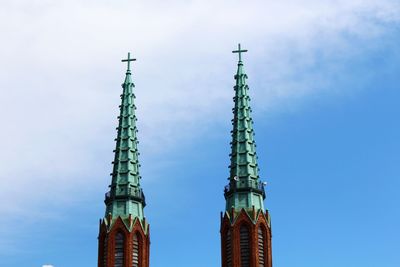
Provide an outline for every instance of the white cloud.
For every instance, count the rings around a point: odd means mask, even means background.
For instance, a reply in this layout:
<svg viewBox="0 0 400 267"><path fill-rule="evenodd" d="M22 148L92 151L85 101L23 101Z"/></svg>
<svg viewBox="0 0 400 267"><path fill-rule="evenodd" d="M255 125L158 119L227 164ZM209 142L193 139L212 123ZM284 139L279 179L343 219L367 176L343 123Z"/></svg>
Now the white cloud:
<svg viewBox="0 0 400 267"><path fill-rule="evenodd" d="M328 61L339 56L345 58L360 52L342 34L350 35L367 40L376 40L388 30L384 23L399 23L400 5L395 1L354 1L253 1L244 5L242 1L211 1L207 4L202 1L135 1L121 1L117 3L106 1L34 1L20 0L4 2L0 13L0 30L2 34L0 77L0 120L4 130L0 132L0 188L8 188L0 196L0 212L4 215L32 214L31 218L50 216L40 203L50 201L60 203L73 201L70 196L84 188L88 191L87 185L111 168L107 161L99 161L99 155L110 157L120 91L124 67L119 61L130 49L138 58L134 71L137 88L137 101L142 155L146 157L152 152L159 152L171 148L176 142L207 130L209 124L229 121L235 60L229 51L240 40L250 51L246 57L246 65L250 78L250 84L260 85L252 91L254 105L261 110L285 107L309 95L326 90L328 81L316 76L294 80L293 75L305 68L312 66L317 59L315 50L322 50ZM19 195L11 204L7 200L14 195ZM83 181L73 177L91 177Z"/></svg>
<svg viewBox="0 0 400 267"><path fill-rule="evenodd" d="M42 265L42 267L54 267L54 265Z"/></svg>

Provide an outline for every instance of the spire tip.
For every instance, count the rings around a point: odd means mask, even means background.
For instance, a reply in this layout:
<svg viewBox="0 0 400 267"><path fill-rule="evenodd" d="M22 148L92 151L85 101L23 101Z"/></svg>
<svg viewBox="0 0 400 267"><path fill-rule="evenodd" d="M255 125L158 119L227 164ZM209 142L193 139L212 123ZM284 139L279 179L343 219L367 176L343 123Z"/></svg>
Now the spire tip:
<svg viewBox="0 0 400 267"><path fill-rule="evenodd" d="M242 57L241 59L242 53L247 52L249 51L246 49L241 49L241 45L242 44L238 43L238 50L235 50L231 52L234 53L238 53L239 55L239 63L243 62L242 61Z"/></svg>
<svg viewBox="0 0 400 267"><path fill-rule="evenodd" d="M130 62L132 61L136 61L136 60L135 58L131 58L130 56L130 52L128 52L128 56L127 59L122 59L121 62L127 62L127 73L130 73L131 69L130 68Z"/></svg>

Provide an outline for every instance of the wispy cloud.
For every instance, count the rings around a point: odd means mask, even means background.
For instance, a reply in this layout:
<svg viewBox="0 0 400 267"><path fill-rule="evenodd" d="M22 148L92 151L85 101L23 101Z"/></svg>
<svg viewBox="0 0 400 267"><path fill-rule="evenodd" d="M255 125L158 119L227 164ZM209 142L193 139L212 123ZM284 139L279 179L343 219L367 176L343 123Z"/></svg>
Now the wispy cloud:
<svg viewBox="0 0 400 267"><path fill-rule="evenodd" d="M41 203L45 201L67 204L74 200L70 197L73 193L91 192L87 185L109 170L110 155L119 101L120 84L123 78L124 66L119 61L130 49L138 59L134 73L136 86L141 148L144 157L149 157L150 153L163 153L177 144L207 130L207 126L229 120L235 59L230 51L240 40L250 51L246 57L250 82L258 85L252 92L254 103L261 110L277 110L301 101L310 95L329 90L331 81L317 74L307 75L304 71L315 67L321 55L326 62L332 62L333 73L347 59L362 53L369 47L354 47L349 37L370 43L376 42L390 30L392 25L400 21L400 6L397 1L279 1L254 1L245 5L238 1L218 1L206 5L204 1L144 2L120 1L116 4L105 1L33 1L19 0L5 3L0 11L0 29L3 38L0 54L3 63L0 67L0 120L4 128L0 133L1 153L0 188L7 188L0 196L0 210L4 217L32 212L32 218L48 216L49 209L43 209ZM7 200L16 195L20 196L11 203Z"/></svg>

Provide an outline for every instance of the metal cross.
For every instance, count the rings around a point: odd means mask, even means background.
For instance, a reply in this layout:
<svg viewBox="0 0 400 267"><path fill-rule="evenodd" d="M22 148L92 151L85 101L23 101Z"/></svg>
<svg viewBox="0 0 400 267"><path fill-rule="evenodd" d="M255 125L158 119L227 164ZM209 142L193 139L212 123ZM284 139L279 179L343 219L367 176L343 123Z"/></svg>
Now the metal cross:
<svg viewBox="0 0 400 267"><path fill-rule="evenodd" d="M127 62L127 70L130 71L130 62L132 61L136 61L136 59L134 58L130 58L130 52L128 52L128 56L127 59L124 59L120 61L123 62Z"/></svg>
<svg viewBox="0 0 400 267"><path fill-rule="evenodd" d="M241 47L240 42L238 45L238 50L235 50L231 52L234 53L238 53L239 55L239 61L241 61L241 54L242 52L246 52L249 50L242 50Z"/></svg>

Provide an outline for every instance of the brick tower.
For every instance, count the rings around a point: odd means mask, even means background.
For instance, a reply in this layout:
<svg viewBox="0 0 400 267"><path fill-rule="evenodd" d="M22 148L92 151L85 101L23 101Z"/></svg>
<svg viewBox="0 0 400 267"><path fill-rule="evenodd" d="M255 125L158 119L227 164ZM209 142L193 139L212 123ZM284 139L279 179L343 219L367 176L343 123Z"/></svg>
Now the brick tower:
<svg viewBox="0 0 400 267"><path fill-rule="evenodd" d="M259 170L257 162L256 147L254 138L253 121L251 117L250 98L248 93L249 88L246 83L247 75L245 74L242 59L242 53L248 50L242 50L239 43L238 49L232 53L238 53L239 59L237 72L234 77L236 81L233 113L234 117L232 121L233 125L230 160L231 158L229 183L224 190L224 195L226 202L226 208L224 213L221 213L221 226L220 230L221 236L222 267L272 267L271 234L271 221L268 211L264 209L265 190L264 189L265 183L261 182L259 178Z"/></svg>
<svg viewBox="0 0 400 267"><path fill-rule="evenodd" d="M143 208L146 206L144 194L140 186L139 164L138 157L139 153L137 147L138 146L134 98L135 100L135 96L133 92L134 86L131 75L130 62L136 60L129 57L131 56L128 52L128 58L122 61L128 63L125 80L122 85L123 91L121 97L120 114L118 118L119 122L117 129L116 145L113 167L110 189L105 195L106 212L104 218L100 220L98 255L98 267L149 267L149 247L150 243L149 234L149 226L144 216Z"/></svg>

